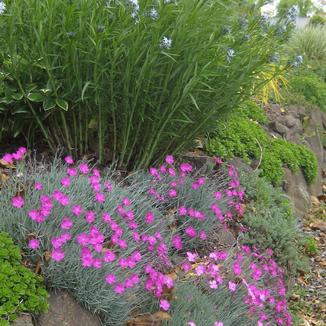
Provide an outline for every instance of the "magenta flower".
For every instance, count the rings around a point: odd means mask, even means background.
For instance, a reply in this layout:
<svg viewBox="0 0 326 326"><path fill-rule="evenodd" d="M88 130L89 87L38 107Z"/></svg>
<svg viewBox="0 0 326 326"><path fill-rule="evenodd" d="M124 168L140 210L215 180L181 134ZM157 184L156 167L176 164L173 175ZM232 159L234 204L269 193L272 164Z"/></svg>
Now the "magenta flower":
<svg viewBox="0 0 326 326"><path fill-rule="evenodd" d="M123 294L125 292L125 288L124 284L119 283L121 284L116 284L116 286L114 288L114 292L118 294Z"/></svg>
<svg viewBox="0 0 326 326"><path fill-rule="evenodd" d="M114 284L116 281L116 276L113 274L107 274L105 278L106 283L112 285L110 284Z"/></svg>
<svg viewBox="0 0 326 326"><path fill-rule="evenodd" d="M230 281L229 280L228 287L231 292L234 292L236 289L236 284L234 282Z"/></svg>
<svg viewBox="0 0 326 326"><path fill-rule="evenodd" d="M93 267L96 269L100 269L102 266L102 262L100 258L94 258L93 263Z"/></svg>
<svg viewBox="0 0 326 326"><path fill-rule="evenodd" d="M72 157L70 156L66 156L65 158L65 162L70 165L75 163L74 162L74 161Z"/></svg>
<svg viewBox="0 0 326 326"><path fill-rule="evenodd" d="M174 246L176 250L181 250L183 247L182 240L180 236L179 235L175 235L172 239L173 246Z"/></svg>
<svg viewBox="0 0 326 326"><path fill-rule="evenodd" d="M40 244L39 240L35 239L31 239L30 241L29 239L28 246L29 248L34 250L39 248Z"/></svg>
<svg viewBox="0 0 326 326"><path fill-rule="evenodd" d="M165 299L161 299L160 302L160 308L165 311L168 311L170 307L170 306L169 302Z"/></svg>
<svg viewBox="0 0 326 326"><path fill-rule="evenodd" d="M153 223L154 219L154 215L153 212L147 212L146 217L145 215L145 220L147 224L149 224Z"/></svg>
<svg viewBox="0 0 326 326"><path fill-rule="evenodd" d="M8 154L5 154L2 158L3 161L8 164L13 164L14 160L13 162L13 158L12 154L6 153Z"/></svg>
<svg viewBox="0 0 326 326"><path fill-rule="evenodd" d="M110 250L107 250L104 254L103 260L105 260L103 261L109 263L114 261L116 257L114 252Z"/></svg>
<svg viewBox="0 0 326 326"><path fill-rule="evenodd" d="M198 255L197 253L187 252L186 255L187 253L187 258L189 262L194 262L198 259Z"/></svg>
<svg viewBox="0 0 326 326"><path fill-rule="evenodd" d="M89 172L89 168L87 164L85 163L81 163L79 166L79 171L83 174L88 174Z"/></svg>
<svg viewBox="0 0 326 326"><path fill-rule="evenodd" d="M77 169L75 168L67 168L67 174L71 177L73 177L77 176Z"/></svg>
<svg viewBox="0 0 326 326"><path fill-rule="evenodd" d="M199 265L195 268L196 275L197 274L199 276L204 274L205 272L205 266L201 264Z"/></svg>
<svg viewBox="0 0 326 326"><path fill-rule="evenodd" d="M172 155L167 155L165 159L165 161L166 163L171 165L174 164L174 159Z"/></svg>
<svg viewBox="0 0 326 326"><path fill-rule="evenodd" d="M77 217L81 215L83 211L82 207L79 205L75 205L77 206L73 206L72 208L72 212L76 217L77 215Z"/></svg>
<svg viewBox="0 0 326 326"><path fill-rule="evenodd" d="M13 207L18 208L22 208L24 206L25 202L23 197L21 196L16 196L11 199L11 203Z"/></svg>
<svg viewBox="0 0 326 326"><path fill-rule="evenodd" d="M192 238L196 237L197 233L195 229L191 226L188 226L185 230L186 235L187 235Z"/></svg>
<svg viewBox="0 0 326 326"><path fill-rule="evenodd" d="M203 241L207 239L207 236L205 231L200 231L199 235L201 240L203 240Z"/></svg>
<svg viewBox="0 0 326 326"><path fill-rule="evenodd" d="M69 187L71 184L70 178L69 177L66 177L62 178L60 182L63 187Z"/></svg>
<svg viewBox="0 0 326 326"><path fill-rule="evenodd" d="M215 199L219 200L223 197L222 196L221 192L218 191L214 193L214 195Z"/></svg>
<svg viewBox="0 0 326 326"><path fill-rule="evenodd" d="M174 189L170 189L168 193L169 197L173 198L177 196L177 191Z"/></svg>
<svg viewBox="0 0 326 326"><path fill-rule="evenodd" d="M113 189L112 185L108 182L104 182L104 185L108 191L111 191Z"/></svg>
<svg viewBox="0 0 326 326"><path fill-rule="evenodd" d="M43 189L43 185L41 183L37 182L35 182L34 187L35 190L42 190Z"/></svg>
<svg viewBox="0 0 326 326"><path fill-rule="evenodd" d="M213 289L217 289L218 288L218 284L217 284L216 280L212 280L210 281L209 282L209 287Z"/></svg>
<svg viewBox="0 0 326 326"><path fill-rule="evenodd" d="M224 326L223 322L217 321L215 321L214 326Z"/></svg>
<svg viewBox="0 0 326 326"><path fill-rule="evenodd" d="M187 208L183 206L182 205L179 209L179 215L182 216L186 216L187 214Z"/></svg>
<svg viewBox="0 0 326 326"><path fill-rule="evenodd" d="M187 163L181 163L180 166L180 170L185 173L190 173L192 171L192 167L191 164Z"/></svg>
<svg viewBox="0 0 326 326"><path fill-rule="evenodd" d="M59 262L63 260L65 256L64 252L61 249L57 248L59 249L55 249L51 252L51 256L54 261Z"/></svg>
<svg viewBox="0 0 326 326"><path fill-rule="evenodd" d="M103 193L97 192L99 193L96 193L95 197L97 202L101 203L105 202L105 195Z"/></svg>
<svg viewBox="0 0 326 326"><path fill-rule="evenodd" d="M67 230L71 229L73 225L73 221L67 217L64 217L61 223L61 228L65 230Z"/></svg>
<svg viewBox="0 0 326 326"><path fill-rule="evenodd" d="M176 175L176 174L175 170L171 167L169 167L168 170L168 172L171 177L175 177Z"/></svg>
<svg viewBox="0 0 326 326"><path fill-rule="evenodd" d="M93 223L95 219L95 213L92 211L87 211L85 214L85 218L88 224L89 223Z"/></svg>

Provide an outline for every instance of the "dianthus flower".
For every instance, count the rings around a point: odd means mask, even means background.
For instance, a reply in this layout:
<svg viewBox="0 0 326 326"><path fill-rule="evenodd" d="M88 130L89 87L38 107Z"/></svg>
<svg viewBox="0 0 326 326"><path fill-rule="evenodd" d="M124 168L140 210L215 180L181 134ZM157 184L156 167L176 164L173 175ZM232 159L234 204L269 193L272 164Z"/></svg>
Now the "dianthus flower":
<svg viewBox="0 0 326 326"><path fill-rule="evenodd" d="M39 248L40 244L39 240L35 239L31 239L30 241L29 239L28 246L29 248L34 250Z"/></svg>
<svg viewBox="0 0 326 326"><path fill-rule="evenodd" d="M11 199L11 203L13 207L18 208L22 208L24 206L25 202L23 197L21 196L16 196Z"/></svg>

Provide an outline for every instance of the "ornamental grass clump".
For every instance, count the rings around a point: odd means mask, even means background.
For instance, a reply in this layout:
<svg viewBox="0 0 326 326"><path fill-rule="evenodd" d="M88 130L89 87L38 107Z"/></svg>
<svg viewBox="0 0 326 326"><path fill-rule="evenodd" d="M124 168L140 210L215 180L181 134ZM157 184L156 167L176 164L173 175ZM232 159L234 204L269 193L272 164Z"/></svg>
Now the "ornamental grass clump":
<svg viewBox="0 0 326 326"><path fill-rule="evenodd" d="M6 2L5 8L0 16L0 103L0 139L11 139L20 135L30 144L46 143L54 152L58 146L80 155L97 151L100 161L116 161L120 166L132 169L147 167L154 162L162 162L167 154L180 152L191 147L195 138L204 135L210 128L213 121L234 107L251 92L255 92L279 73L282 68L271 69L269 61L280 44L284 30L260 17L259 5L250 5L231 0L224 1L184 0L179 1L129 0L114 0L40 1L16 0ZM268 81L263 77L263 71L270 71Z"/></svg>
<svg viewBox="0 0 326 326"><path fill-rule="evenodd" d="M145 314L166 313L173 324L173 305L183 298L175 297L174 292L178 285L195 275L198 291L215 291L216 301L210 311L212 324L229 326L233 320L245 320L248 325L279 319L278 324L286 323L286 306L278 307L278 297L266 307L265 301L274 295L274 290L265 293L260 287L265 274L275 270L275 277L280 276L273 261L266 261L265 273L253 259L260 259L256 251L244 258L231 252L217 250L210 254L208 259L198 254L205 252L206 244L217 227L226 229L242 215L244 194L239 183L237 170L233 166L223 167L221 160L216 159L215 175L206 176L194 171L190 163L175 164L173 156L168 155L161 166L149 168L148 173L136 173L120 179L113 170L101 171L86 162L74 162L71 156L66 157L64 165L58 158L50 165L30 161L26 164L18 161L16 172L11 174L1 189L0 210L1 216L0 227L10 233L24 249L31 262L39 264L50 287L67 289L90 310L99 314L105 325L123 325L132 319ZM224 297L236 297L237 306L230 312L227 305L216 306L220 299L219 288ZM16 164L12 154L3 157L2 163ZM233 275L231 263L239 265ZM193 317L199 313L200 307L195 306L196 312ZM18 153L25 152L19 148ZM189 318L187 314L181 318Z"/></svg>

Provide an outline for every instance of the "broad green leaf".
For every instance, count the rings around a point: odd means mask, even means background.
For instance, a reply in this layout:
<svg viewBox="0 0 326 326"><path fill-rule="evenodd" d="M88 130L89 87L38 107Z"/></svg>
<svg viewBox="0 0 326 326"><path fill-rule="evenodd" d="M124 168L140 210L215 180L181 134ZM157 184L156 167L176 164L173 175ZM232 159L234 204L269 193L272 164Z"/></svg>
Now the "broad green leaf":
<svg viewBox="0 0 326 326"><path fill-rule="evenodd" d="M56 99L56 103L59 107L65 111L68 111L68 102L62 99Z"/></svg>
<svg viewBox="0 0 326 326"><path fill-rule="evenodd" d="M44 98L42 94L38 92L33 92L35 93L29 93L27 96L28 99L33 102L42 102Z"/></svg>
<svg viewBox="0 0 326 326"><path fill-rule="evenodd" d="M43 102L43 107L45 111L47 111L55 107L56 105L56 101L52 98L46 98Z"/></svg>
<svg viewBox="0 0 326 326"><path fill-rule="evenodd" d="M13 98L13 99L18 101L23 99L23 95L24 97L23 93L19 92L17 93L15 93L10 96Z"/></svg>

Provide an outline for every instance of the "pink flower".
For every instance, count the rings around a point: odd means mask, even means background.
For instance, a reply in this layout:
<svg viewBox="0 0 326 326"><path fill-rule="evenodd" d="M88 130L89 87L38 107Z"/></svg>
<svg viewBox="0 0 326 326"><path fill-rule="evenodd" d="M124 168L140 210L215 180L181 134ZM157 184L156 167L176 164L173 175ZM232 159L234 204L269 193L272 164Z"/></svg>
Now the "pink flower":
<svg viewBox="0 0 326 326"><path fill-rule="evenodd" d="M169 197L173 198L177 196L177 191L174 189L170 189L168 193Z"/></svg>
<svg viewBox="0 0 326 326"><path fill-rule="evenodd" d="M75 205L77 206L73 206L72 208L72 212L76 217L77 215L77 217L81 215L83 211L82 207L79 205Z"/></svg>
<svg viewBox="0 0 326 326"><path fill-rule="evenodd" d="M92 211L87 211L85 214L85 218L88 224L89 223L93 223L95 219L95 213Z"/></svg>
<svg viewBox="0 0 326 326"><path fill-rule="evenodd" d="M40 244L39 240L35 239L31 239L30 241L29 239L28 246L29 248L34 250L39 248Z"/></svg>
<svg viewBox="0 0 326 326"><path fill-rule="evenodd" d="M153 212L147 212L145 219L147 224L151 224L154 220L154 216Z"/></svg>
<svg viewBox="0 0 326 326"><path fill-rule="evenodd" d="M215 321L214 326L224 326L223 322L217 321Z"/></svg>
<svg viewBox="0 0 326 326"><path fill-rule="evenodd" d="M234 292L236 289L236 284L234 282L230 281L229 280L228 287L231 292Z"/></svg>
<svg viewBox="0 0 326 326"><path fill-rule="evenodd" d="M196 326L195 322L191 321L189 321L188 324L188 326Z"/></svg>
<svg viewBox="0 0 326 326"><path fill-rule="evenodd" d="M241 267L239 262L235 262L232 267L233 271L233 273L237 276L239 276L241 273L242 272Z"/></svg>
<svg viewBox="0 0 326 326"><path fill-rule="evenodd" d="M77 169L75 168L67 168L67 174L71 177L73 177L77 176Z"/></svg>
<svg viewBox="0 0 326 326"><path fill-rule="evenodd" d="M197 233L195 229L191 226L188 226L185 230L185 232L188 236L192 238L196 237Z"/></svg>
<svg viewBox="0 0 326 326"><path fill-rule="evenodd" d="M123 205L127 206L127 207L131 205L131 201L126 197L122 199L122 201Z"/></svg>
<svg viewBox="0 0 326 326"><path fill-rule="evenodd" d="M218 287L218 285L216 281L216 280L213 280L209 281L209 284L210 288L215 289L219 288Z"/></svg>
<svg viewBox="0 0 326 326"><path fill-rule="evenodd" d="M59 262L63 260L65 256L64 252L61 249L57 248L59 249L55 249L51 252L51 256L53 260Z"/></svg>
<svg viewBox="0 0 326 326"><path fill-rule="evenodd" d="M114 252L110 250L107 250L104 254L103 260L105 261L103 262L108 262L106 263L112 262L114 261L116 257Z"/></svg>
<svg viewBox="0 0 326 326"><path fill-rule="evenodd" d="M11 203L13 207L18 208L22 208L24 206L25 202L23 197L21 196L16 196L11 199Z"/></svg>
<svg viewBox="0 0 326 326"><path fill-rule="evenodd" d="M83 174L88 174L89 172L89 168L87 164L85 163L81 163L79 166L79 171Z"/></svg>
<svg viewBox="0 0 326 326"><path fill-rule="evenodd" d="M173 246L174 246L176 250L181 250L183 247L182 240L180 236L178 235L177 235L173 237L172 240Z"/></svg>
<svg viewBox="0 0 326 326"><path fill-rule="evenodd" d="M170 305L168 301L164 299L161 299L160 302L160 308L165 311L168 311L170 307Z"/></svg>
<svg viewBox="0 0 326 326"><path fill-rule="evenodd" d="M105 181L107 182L104 182L104 185L108 191L111 191L113 187L112 186L109 182Z"/></svg>
<svg viewBox="0 0 326 326"><path fill-rule="evenodd" d="M69 187L71 184L70 178L69 177L66 177L62 178L60 182L63 187Z"/></svg>
<svg viewBox="0 0 326 326"><path fill-rule="evenodd" d="M195 270L195 271L198 276L203 275L205 272L205 266L201 264L197 266Z"/></svg>
<svg viewBox="0 0 326 326"><path fill-rule="evenodd" d="M174 164L174 159L172 155L167 155L165 159L165 161L166 163L171 165Z"/></svg>
<svg viewBox="0 0 326 326"><path fill-rule="evenodd" d="M5 161L5 163L9 164L13 164L14 160L13 162L13 158L12 154L6 153L8 154L5 154L2 158L3 161Z"/></svg>
<svg viewBox="0 0 326 326"><path fill-rule="evenodd" d="M125 292L125 288L124 284L119 283L121 284L116 284L116 286L114 288L115 293L119 294L123 294Z"/></svg>
<svg viewBox="0 0 326 326"><path fill-rule="evenodd" d="M96 269L100 269L102 266L102 262L100 258L94 258L93 263L93 267Z"/></svg>
<svg viewBox="0 0 326 326"><path fill-rule="evenodd" d="M186 216L187 214L187 208L183 206L182 205L179 209L179 215L182 216Z"/></svg>
<svg viewBox="0 0 326 326"><path fill-rule="evenodd" d="M198 255L197 253L187 252L186 255L187 253L187 258L189 262L194 262L198 259Z"/></svg>
<svg viewBox="0 0 326 326"><path fill-rule="evenodd" d="M67 230L71 229L73 225L73 221L67 217L64 217L61 223L61 228Z"/></svg>
<svg viewBox="0 0 326 326"><path fill-rule="evenodd" d="M70 156L66 156L65 158L65 162L70 165L74 163L73 158Z"/></svg>
<svg viewBox="0 0 326 326"><path fill-rule="evenodd" d="M221 192L218 191L214 193L214 195L215 199L219 200L223 197L222 196Z"/></svg>
<svg viewBox="0 0 326 326"><path fill-rule="evenodd" d="M171 177L175 177L176 173L174 169L170 167L168 168L168 172Z"/></svg>
<svg viewBox="0 0 326 326"><path fill-rule="evenodd" d="M207 236L205 231L200 231L200 234L199 235L201 240L203 240L203 241L207 239Z"/></svg>
<svg viewBox="0 0 326 326"><path fill-rule="evenodd" d="M97 192L99 193L96 193L95 197L97 202L101 203L105 202L105 195L103 193Z"/></svg>
<svg viewBox="0 0 326 326"><path fill-rule="evenodd" d="M185 173L190 173L192 171L192 167L191 164L187 163L181 163L180 166L180 170Z"/></svg>
<svg viewBox="0 0 326 326"><path fill-rule="evenodd" d="M116 276L113 274L107 274L105 278L106 283L109 284L114 284L116 281Z"/></svg>
<svg viewBox="0 0 326 326"><path fill-rule="evenodd" d="M42 190L43 189L43 185L41 183L37 182L35 182L34 187L35 190Z"/></svg>

